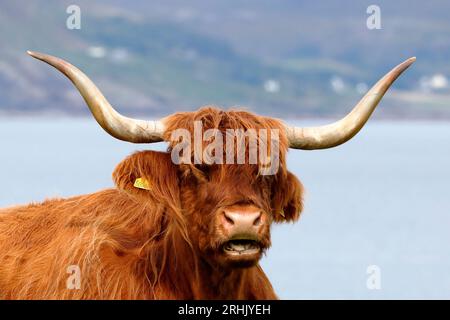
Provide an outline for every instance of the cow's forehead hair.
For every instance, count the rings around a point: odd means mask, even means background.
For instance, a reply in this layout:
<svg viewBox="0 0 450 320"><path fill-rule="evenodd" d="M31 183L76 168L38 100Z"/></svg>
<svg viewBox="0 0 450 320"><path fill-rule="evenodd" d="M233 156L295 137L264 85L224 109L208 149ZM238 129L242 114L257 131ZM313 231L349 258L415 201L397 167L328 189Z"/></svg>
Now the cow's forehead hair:
<svg viewBox="0 0 450 320"><path fill-rule="evenodd" d="M280 120L273 118L260 116L250 112L241 110L233 109L225 111L215 107L207 106L201 108L196 111L188 112L181 112L175 113L166 118L165 122L166 126L166 134L169 135L174 130L181 128L193 130L195 121L201 121L204 129L211 129L215 128L222 129L268 129L266 130L275 129L283 131L284 127Z"/></svg>
<svg viewBox="0 0 450 320"><path fill-rule="evenodd" d="M278 119L260 116L250 112L236 109L224 110L211 106L206 106L192 112L182 112L176 113L166 118L165 122L166 128L164 135L164 140L171 141L171 133L178 129L185 129L194 134L194 126L196 121L201 121L203 131L210 129L218 129L224 132L231 129L248 130L252 129L257 131L263 129L269 132L274 129L278 129L279 139L279 150L282 155L288 150L288 143L283 123Z"/></svg>

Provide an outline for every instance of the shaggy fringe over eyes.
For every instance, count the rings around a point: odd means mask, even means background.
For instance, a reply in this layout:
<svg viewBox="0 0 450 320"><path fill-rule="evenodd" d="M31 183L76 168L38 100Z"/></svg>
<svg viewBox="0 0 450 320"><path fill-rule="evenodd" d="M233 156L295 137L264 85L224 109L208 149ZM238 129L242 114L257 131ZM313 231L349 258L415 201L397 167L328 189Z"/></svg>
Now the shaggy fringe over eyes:
<svg viewBox="0 0 450 320"><path fill-rule="evenodd" d="M285 164L285 155L288 149L288 143L283 124L278 120L271 118L266 118L241 110L233 110L225 111L212 107L204 107L194 112L186 112L176 113L167 118L166 123L166 130L164 136L164 140L169 142L169 153L178 141L171 141L171 134L177 129L182 128L194 133L194 121L202 121L203 132L209 129L219 129L224 137L227 135L226 130L229 129L255 130L266 129L270 136L270 131L277 128L279 132L279 149L280 163ZM192 163L194 159L194 148L191 149ZM193 133L190 138L192 138L191 145L195 145ZM247 151L249 146L247 139L246 139L245 147ZM259 145L262 140L258 139L258 147L263 147ZM205 142L203 147L209 143ZM235 149L237 144L235 139Z"/></svg>

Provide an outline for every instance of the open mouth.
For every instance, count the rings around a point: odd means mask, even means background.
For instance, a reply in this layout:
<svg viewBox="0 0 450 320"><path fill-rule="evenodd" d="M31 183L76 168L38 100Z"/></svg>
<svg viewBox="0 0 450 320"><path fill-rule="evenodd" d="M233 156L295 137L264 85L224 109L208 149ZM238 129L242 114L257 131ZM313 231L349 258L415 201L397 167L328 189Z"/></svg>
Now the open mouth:
<svg viewBox="0 0 450 320"><path fill-rule="evenodd" d="M237 239L235 240L230 240L225 243L223 247L223 250L226 254L236 256L247 255L251 255L258 254L261 250L261 248L258 242L254 240L241 239Z"/></svg>

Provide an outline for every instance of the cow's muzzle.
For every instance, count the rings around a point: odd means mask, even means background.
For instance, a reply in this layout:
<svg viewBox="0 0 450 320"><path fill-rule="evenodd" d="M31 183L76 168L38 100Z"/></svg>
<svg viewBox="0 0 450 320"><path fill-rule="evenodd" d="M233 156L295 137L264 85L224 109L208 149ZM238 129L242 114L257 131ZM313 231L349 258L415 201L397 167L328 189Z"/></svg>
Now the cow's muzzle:
<svg viewBox="0 0 450 320"><path fill-rule="evenodd" d="M223 252L228 256L232 257L259 256L263 248L263 245L260 240L264 236L263 234L267 228L267 216L262 210L252 205L247 205L243 206L232 206L225 209L221 212L220 219L221 226L227 241L225 241L222 247Z"/></svg>

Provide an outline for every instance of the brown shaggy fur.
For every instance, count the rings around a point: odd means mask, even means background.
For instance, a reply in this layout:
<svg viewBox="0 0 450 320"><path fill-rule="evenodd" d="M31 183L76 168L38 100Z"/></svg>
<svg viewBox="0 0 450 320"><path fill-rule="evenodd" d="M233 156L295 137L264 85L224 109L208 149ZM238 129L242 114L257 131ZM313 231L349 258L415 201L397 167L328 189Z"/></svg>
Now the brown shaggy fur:
<svg viewBox="0 0 450 320"><path fill-rule="evenodd" d="M209 128L280 129L280 168L276 176L259 176L255 165L174 165L170 157L170 150L175 142L170 142L168 152L145 151L133 154L118 165L113 175L116 188L67 199L48 200L42 203L15 207L0 210L0 298L14 299L276 299L271 284L258 263L246 268L226 266L215 253L223 240L214 223L214 214L219 208L237 203L252 203L265 211L273 222L296 221L302 209L302 187L299 181L286 170L285 155L287 151L287 142L280 122L241 111L223 111L208 107L195 112L173 114L167 122L166 142L174 129L185 128L192 131L193 120L201 120L205 131ZM67 289L66 282L70 275L66 269L72 265L79 265L81 272L81 289ZM151 184L151 191L134 188L133 183L137 177L145 177ZM267 249L270 245L270 230L268 225L261 239Z"/></svg>

